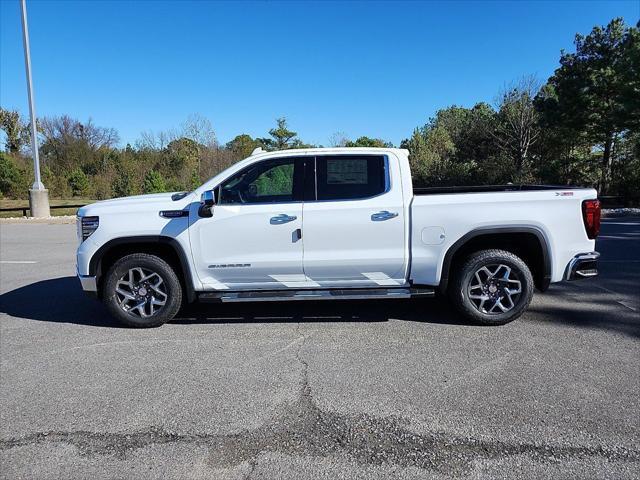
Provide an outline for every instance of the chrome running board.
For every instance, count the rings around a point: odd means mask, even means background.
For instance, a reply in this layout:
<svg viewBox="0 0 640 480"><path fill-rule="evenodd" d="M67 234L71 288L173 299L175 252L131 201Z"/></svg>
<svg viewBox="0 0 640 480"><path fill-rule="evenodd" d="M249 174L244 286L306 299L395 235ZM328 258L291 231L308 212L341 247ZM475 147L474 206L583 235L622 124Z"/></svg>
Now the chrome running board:
<svg viewBox="0 0 640 480"><path fill-rule="evenodd" d="M357 300L380 299L403 299L415 297L431 297L435 295L435 290L430 288L372 288L370 289L331 289L311 290L307 289L287 290L226 291L204 292L198 293L198 300L205 302L215 302L228 303L266 301L278 302L308 300Z"/></svg>

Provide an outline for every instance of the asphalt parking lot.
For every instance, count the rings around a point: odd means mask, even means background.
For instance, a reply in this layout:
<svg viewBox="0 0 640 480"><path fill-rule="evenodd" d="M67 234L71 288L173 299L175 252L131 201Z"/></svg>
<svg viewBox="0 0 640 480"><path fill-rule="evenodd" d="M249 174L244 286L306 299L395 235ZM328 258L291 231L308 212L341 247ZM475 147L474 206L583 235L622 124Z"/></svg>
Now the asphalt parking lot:
<svg viewBox="0 0 640 480"><path fill-rule="evenodd" d="M440 301L362 302L226 305L193 308L162 328L144 330L121 328L113 323L99 303L83 295L74 276L75 229L74 225L2 224L0 228L0 473L1 479L144 478L603 478L630 479L640 477L640 218L606 219L597 247L602 254L601 275L597 280L553 286L546 294L537 294L528 314L503 328L466 325Z"/></svg>

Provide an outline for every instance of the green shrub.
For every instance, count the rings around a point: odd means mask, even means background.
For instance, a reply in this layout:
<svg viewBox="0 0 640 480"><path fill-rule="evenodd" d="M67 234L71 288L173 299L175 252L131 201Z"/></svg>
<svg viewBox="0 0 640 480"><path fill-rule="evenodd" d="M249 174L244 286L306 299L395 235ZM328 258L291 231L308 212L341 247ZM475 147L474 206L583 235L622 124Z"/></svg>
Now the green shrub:
<svg viewBox="0 0 640 480"><path fill-rule="evenodd" d="M179 179L174 178L170 178L165 181L165 191L170 192L174 192L181 191L185 190L183 183L178 180Z"/></svg>
<svg viewBox="0 0 640 480"><path fill-rule="evenodd" d="M146 175L143 182L143 189L144 193L161 193L167 191L166 183L162 175L158 172L154 170L150 170Z"/></svg>
<svg viewBox="0 0 640 480"><path fill-rule="evenodd" d="M87 194L89 187L89 182L87 177L85 173L80 168L76 168L68 175L67 180L73 196L84 196Z"/></svg>
<svg viewBox="0 0 640 480"><path fill-rule="evenodd" d="M198 173L198 172L197 168L194 168L191 175L189 189L193 190L199 187L202 183L202 181Z"/></svg>
<svg viewBox="0 0 640 480"><path fill-rule="evenodd" d="M134 193L133 182L131 176L128 171L123 171L111 184L113 195L116 197L124 197L132 195Z"/></svg>
<svg viewBox="0 0 640 480"><path fill-rule="evenodd" d="M3 152L0 152L0 192L4 196L12 198L21 198L26 196L28 189L28 181L24 173L17 165L11 156Z"/></svg>
<svg viewBox="0 0 640 480"><path fill-rule="evenodd" d="M102 200L111 198L112 194L112 188L109 179L104 176L98 175L91 177L91 185L88 193L90 198L98 200Z"/></svg>

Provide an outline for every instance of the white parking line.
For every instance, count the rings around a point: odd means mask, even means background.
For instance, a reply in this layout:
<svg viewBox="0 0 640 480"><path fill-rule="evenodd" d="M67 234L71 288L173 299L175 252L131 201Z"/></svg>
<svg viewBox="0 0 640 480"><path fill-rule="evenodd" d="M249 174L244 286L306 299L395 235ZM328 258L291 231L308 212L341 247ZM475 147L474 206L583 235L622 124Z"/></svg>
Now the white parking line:
<svg viewBox="0 0 640 480"><path fill-rule="evenodd" d="M0 263L5 264L32 264L39 263L36 261L0 261Z"/></svg>

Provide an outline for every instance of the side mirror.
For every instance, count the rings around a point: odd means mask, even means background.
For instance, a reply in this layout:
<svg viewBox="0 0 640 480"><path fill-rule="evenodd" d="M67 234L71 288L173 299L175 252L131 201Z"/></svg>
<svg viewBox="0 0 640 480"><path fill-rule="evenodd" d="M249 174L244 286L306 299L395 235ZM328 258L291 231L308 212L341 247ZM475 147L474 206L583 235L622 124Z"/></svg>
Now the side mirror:
<svg viewBox="0 0 640 480"><path fill-rule="evenodd" d="M211 217L213 214L212 209L216 202L215 197L214 191L211 190L203 192L201 196L201 200L199 210L199 215L202 217Z"/></svg>
<svg viewBox="0 0 640 480"><path fill-rule="evenodd" d="M213 190L208 190L210 191L205 191L201 196L201 203L203 206L212 207L215 205L215 196Z"/></svg>

